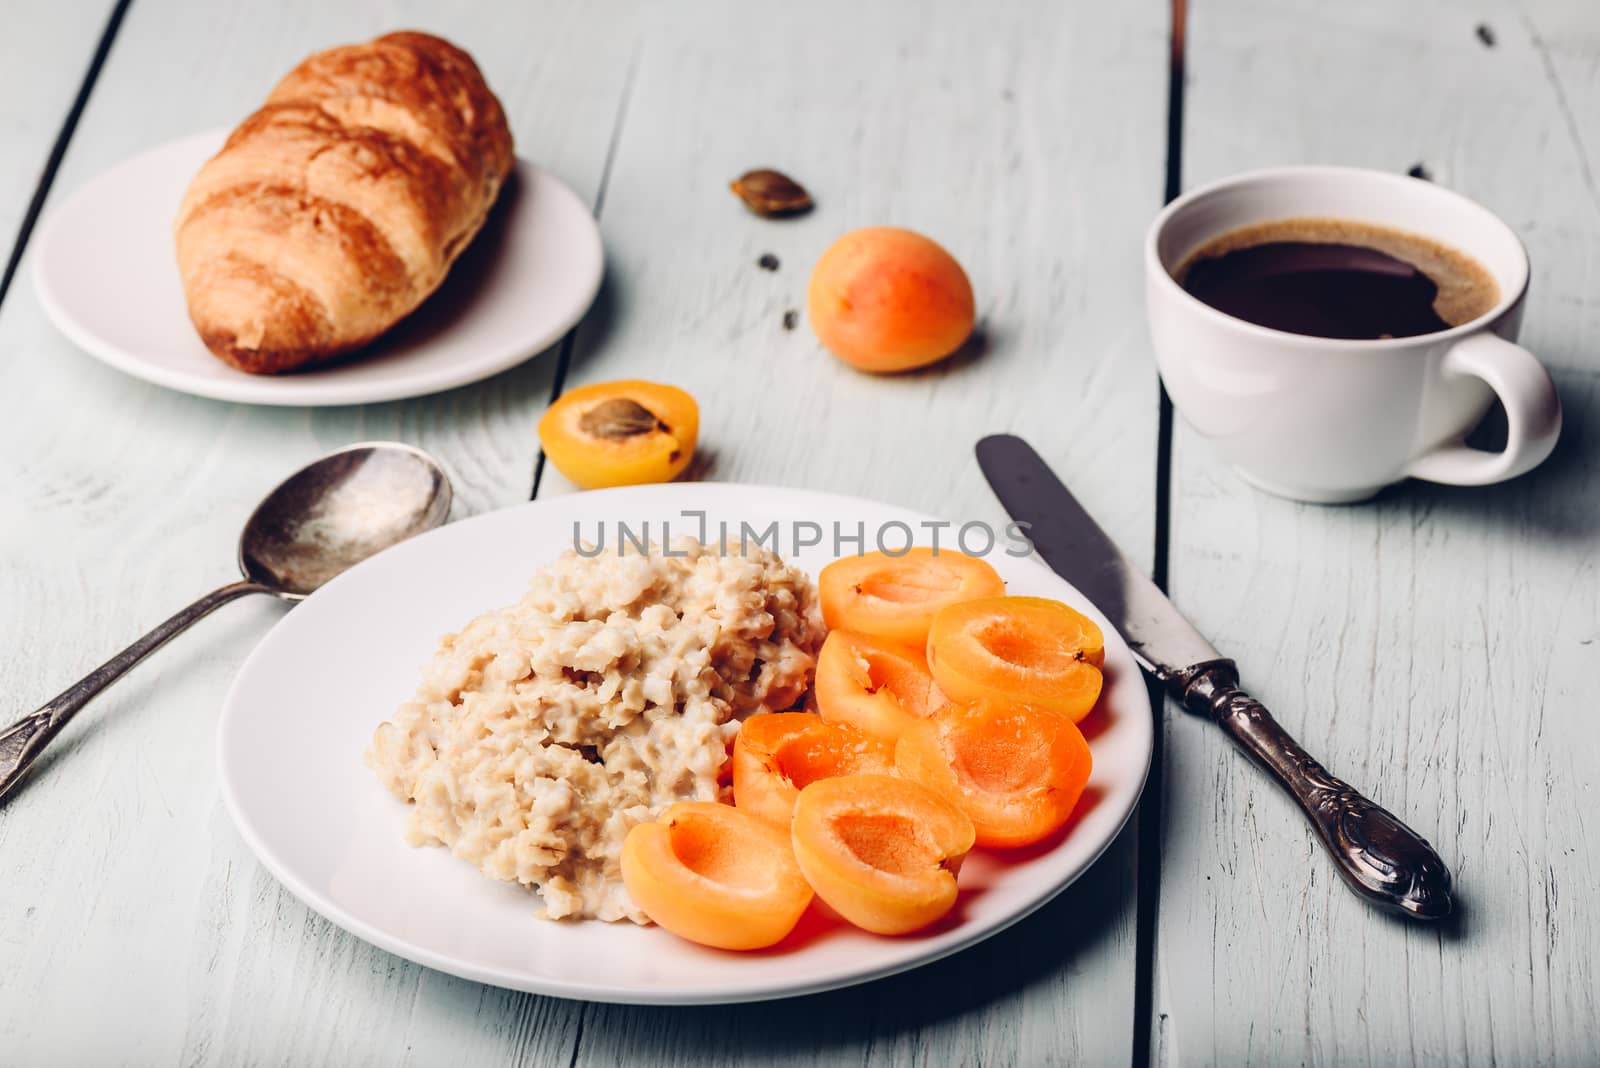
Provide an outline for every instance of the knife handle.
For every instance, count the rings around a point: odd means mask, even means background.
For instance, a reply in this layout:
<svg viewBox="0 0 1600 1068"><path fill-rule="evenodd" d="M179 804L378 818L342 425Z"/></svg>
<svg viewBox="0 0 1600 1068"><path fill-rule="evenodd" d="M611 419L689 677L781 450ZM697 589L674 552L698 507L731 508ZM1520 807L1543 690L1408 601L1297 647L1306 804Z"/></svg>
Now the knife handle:
<svg viewBox="0 0 1600 1068"><path fill-rule="evenodd" d="M1377 905L1418 919L1440 919L1452 912L1451 879L1449 868L1424 838L1314 760L1275 720L1263 705L1239 688L1237 670L1230 660L1207 665L1184 687L1183 702L1190 711L1214 720L1256 764L1268 772L1299 804L1336 863L1340 875L1357 894Z"/></svg>

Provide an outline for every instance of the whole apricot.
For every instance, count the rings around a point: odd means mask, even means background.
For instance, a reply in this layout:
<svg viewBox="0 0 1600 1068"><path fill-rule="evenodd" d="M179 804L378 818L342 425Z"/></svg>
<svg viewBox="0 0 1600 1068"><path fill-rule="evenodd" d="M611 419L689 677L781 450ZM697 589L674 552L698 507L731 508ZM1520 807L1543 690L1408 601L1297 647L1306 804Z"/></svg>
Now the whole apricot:
<svg viewBox="0 0 1600 1068"><path fill-rule="evenodd" d="M975 320L975 299L969 279L957 260L939 244L913 231L890 227L869 227L845 234L826 250L812 271L808 291L808 315L820 342L843 361L865 372L890 373L921 367L950 355L971 335Z"/></svg>

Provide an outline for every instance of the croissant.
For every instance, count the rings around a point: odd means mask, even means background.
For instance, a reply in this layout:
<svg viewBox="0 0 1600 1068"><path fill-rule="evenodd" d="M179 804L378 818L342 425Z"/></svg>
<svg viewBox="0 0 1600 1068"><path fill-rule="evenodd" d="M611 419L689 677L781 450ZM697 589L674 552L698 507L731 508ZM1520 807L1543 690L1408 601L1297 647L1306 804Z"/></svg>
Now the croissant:
<svg viewBox="0 0 1600 1068"><path fill-rule="evenodd" d="M235 129L220 152L203 166L185 193L175 226L177 257L191 320L211 353L253 374L281 372L328 360L368 344L407 315L440 285L453 262L481 228L513 164L512 141L503 110L468 53L433 35L402 32L312 55L281 80L262 107Z"/></svg>

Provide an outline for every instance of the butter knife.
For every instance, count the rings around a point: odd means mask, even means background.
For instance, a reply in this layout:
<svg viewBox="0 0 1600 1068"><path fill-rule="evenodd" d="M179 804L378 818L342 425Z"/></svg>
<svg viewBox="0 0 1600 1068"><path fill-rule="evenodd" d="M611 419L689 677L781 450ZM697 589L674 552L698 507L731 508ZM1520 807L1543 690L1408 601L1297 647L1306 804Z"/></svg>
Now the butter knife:
<svg viewBox="0 0 1600 1068"><path fill-rule="evenodd" d="M1441 858L1419 834L1320 765L1277 723L1264 706L1241 689L1235 662L1223 657L1177 610L1160 589L1122 554L1032 448L1017 436L999 435L983 438L975 448L980 468L1007 512L1021 525L1044 561L1085 595L1113 622L1145 671L1161 682L1186 710L1216 723L1253 762L1263 769L1299 804L1351 890L1375 905L1418 919L1442 919L1452 911L1451 873Z"/></svg>

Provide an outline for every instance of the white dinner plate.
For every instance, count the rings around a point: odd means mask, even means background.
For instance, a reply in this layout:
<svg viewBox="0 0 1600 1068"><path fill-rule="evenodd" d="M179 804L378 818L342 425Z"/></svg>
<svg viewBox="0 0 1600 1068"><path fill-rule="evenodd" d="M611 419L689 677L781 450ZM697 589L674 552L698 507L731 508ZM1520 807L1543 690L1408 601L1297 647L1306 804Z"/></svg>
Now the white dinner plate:
<svg viewBox="0 0 1600 1068"><path fill-rule="evenodd" d="M176 262L172 226L184 191L201 165L221 147L228 132L212 131L172 142L119 164L87 183L47 216L36 245L34 279L41 304L60 330L87 353L136 378L199 396L254 404L309 406L367 403L427 394L477 381L516 365L552 345L583 316L598 290L603 270L603 249L596 223L584 202L557 177L521 159L484 228L456 263L439 290L401 324L359 354L329 365L283 375L253 376L225 364L206 349L190 322Z"/></svg>
<svg viewBox="0 0 1600 1068"><path fill-rule="evenodd" d="M1106 684L1101 704L1084 723L1095 763L1086 793L1066 832L1048 845L1006 856L975 850L960 871L961 896L952 915L925 933L887 939L811 916L778 948L738 954L693 945L659 928L596 921L554 922L536 918L537 896L518 885L492 881L442 847L411 848L402 841L407 811L362 763L373 730L416 690L420 668L442 637L483 611L519 600L533 571L573 546L576 531L593 542L600 525L649 523L651 537L698 533L686 510L705 511L712 540L724 519L735 549L741 520L762 533L776 520L782 555L814 574L833 557L832 523L849 536L897 521L916 529L928 516L865 500L769 487L690 483L590 492L535 502L458 522L393 547L342 575L285 616L244 663L226 699L218 732L222 796L245 840L269 870L306 905L357 936L405 958L467 979L543 994L611 1002L675 1004L739 1002L803 994L879 978L933 961L991 936L1051 900L1100 856L1128 819L1144 785L1152 750L1152 713L1145 684L1130 653L1093 605L1034 558L989 555L1012 592L1064 599L1096 620L1105 632ZM792 536L794 523L819 525L824 544L795 551L793 542L813 539L809 526ZM889 529L890 546L904 543L898 527Z"/></svg>

